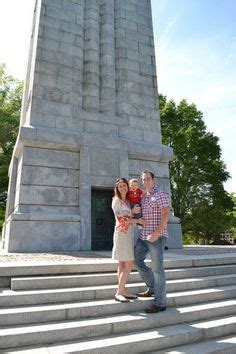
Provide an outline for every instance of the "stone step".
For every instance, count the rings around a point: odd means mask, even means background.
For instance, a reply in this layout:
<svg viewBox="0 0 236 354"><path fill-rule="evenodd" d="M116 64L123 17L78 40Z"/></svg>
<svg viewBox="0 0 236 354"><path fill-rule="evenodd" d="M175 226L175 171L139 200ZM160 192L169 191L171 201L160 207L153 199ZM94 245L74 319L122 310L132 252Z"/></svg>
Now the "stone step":
<svg viewBox="0 0 236 354"><path fill-rule="evenodd" d="M161 313L148 315L143 310L152 302L152 298L142 298L123 304L114 300L117 283L115 271L117 267L117 263L110 260L97 260L81 261L77 264L44 265L27 267L23 266L14 275L13 268L0 269L0 279L7 284L11 283L12 289L6 288L0 289L0 353L76 353L113 353L166 352L179 347L192 345L194 341L210 343L216 337L230 336L235 333L236 319L236 279L236 266L235 257L199 257L195 259L173 260L166 262L167 294L168 310ZM134 271L131 275L128 287L130 292L135 293L146 288L139 277L138 273Z"/></svg>
<svg viewBox="0 0 236 354"><path fill-rule="evenodd" d="M75 260L74 262L66 263L46 262L42 264L30 262L31 263L19 263L16 265L11 263L1 264L0 273L0 278L7 277L43 275L76 274L98 273L109 272L117 272L117 262L109 258L107 259L101 258L103 259ZM178 268L193 267L193 260L187 259L174 260L165 260L165 269ZM224 258L218 260L219 264L225 265L228 264L233 264L234 262L225 263ZM146 260L147 264L150 264L150 260ZM213 262L211 259L209 263ZM217 262L213 264L212 265L217 264ZM204 260L207 262L207 259Z"/></svg>
<svg viewBox="0 0 236 354"><path fill-rule="evenodd" d="M199 303L218 300L223 299L235 298L236 294L235 292L236 290L236 285L228 285L230 286L218 287L211 288L196 290L194 290L182 292L178 292L172 293L167 295L167 302L172 303L173 301L174 305L172 306L178 306L188 304Z"/></svg>
<svg viewBox="0 0 236 354"><path fill-rule="evenodd" d="M64 298L58 298L58 303L52 304L47 303L35 306L27 305L27 296L25 302L16 304L17 307L7 307L0 309L0 325L2 326L20 324L35 323L51 321L68 320L88 318L92 318L95 316L109 316L120 313L143 311L148 306L152 303L152 299L148 298L140 298L131 302L122 304L112 299L104 300L82 301L66 302ZM229 286L190 291L167 294L167 302L169 307L193 305L209 302L218 301L225 301L236 297L236 285L232 286Z"/></svg>
<svg viewBox="0 0 236 354"><path fill-rule="evenodd" d="M1 264L0 273L0 278L7 277L42 275L77 274L112 272L116 272L118 263L110 259L106 259L102 258L103 259L76 260L78 261L67 263L45 262L44 264L32 263L21 263L13 264L11 263ZM231 265L235 265L236 263L234 254L225 256L221 255L205 256L189 259L169 259L164 261L166 270L167 269L201 267L212 266ZM151 263L148 259L147 264Z"/></svg>
<svg viewBox="0 0 236 354"><path fill-rule="evenodd" d="M42 353L49 353L53 354L66 353L109 353L145 353L156 350L161 350L175 346L185 345L191 343L203 341L218 337L219 335L224 336L228 336L235 332L236 316L224 316L226 317L218 318L213 320L193 322L186 324L181 324L163 327L158 329L151 329L143 331L119 335L115 334L99 338L89 339L78 341L64 342L54 345L41 346L37 348L30 347L26 348L13 349L12 353L23 352L27 349L31 353L38 353L40 349ZM8 349L7 353L12 352Z"/></svg>
<svg viewBox="0 0 236 354"><path fill-rule="evenodd" d="M157 351L151 352L148 354L181 354L185 353L190 354L236 354L235 346L236 347L236 336L231 336L202 342L200 343L194 343L187 345L175 347L169 350L167 349L163 351ZM50 354L47 348L41 348L35 349L15 349L4 351L4 354L10 353L12 354L16 353L27 354Z"/></svg>
<svg viewBox="0 0 236 354"><path fill-rule="evenodd" d="M192 354L235 354L236 352L236 336L229 336L231 337L226 337L222 338L222 337L212 340L205 341L200 343L194 343L187 345L175 347L171 349L163 351L154 351L149 354L181 354L185 353Z"/></svg>
<svg viewBox="0 0 236 354"><path fill-rule="evenodd" d="M0 307L7 306L13 306L25 304L30 304L51 303L65 301L75 301L96 300L112 298L116 290L117 286L111 285L104 285L102 286L95 286L71 288L35 290L15 291L8 289L1 289L0 296ZM234 275L225 275L223 276L218 276L189 279L168 281L167 286L167 290L173 292L195 289L210 287L218 287L222 285L227 285L234 284L236 276ZM144 290L147 287L142 283L132 283L127 285L127 286L133 294Z"/></svg>
<svg viewBox="0 0 236 354"><path fill-rule="evenodd" d="M228 275L206 276L200 278L196 278L169 280L166 283L166 287L168 292L181 291L193 289L197 289L209 287L228 285L235 284L236 282L236 274ZM73 289L80 289L83 294L81 294L83 300L86 298L82 295L85 295L91 298L90 293L96 291L96 298L98 299L112 297L116 290L117 285L98 285L96 286L78 287ZM141 289L145 288L144 283L133 283L131 282L128 286L131 288ZM50 286L44 288L43 290L47 289L67 289L67 287L62 280L60 286L51 288ZM90 284L93 284L93 276L90 280ZM24 281L24 284L27 288L27 282ZM29 289L24 289L21 291L26 291ZM34 291L38 290L42 290L36 288ZM17 291L20 289L11 289ZM134 289L130 290L134 292ZM68 288L72 290L73 288Z"/></svg>
<svg viewBox="0 0 236 354"><path fill-rule="evenodd" d="M126 333L154 328L158 328L185 322L190 321L196 321L208 319L216 317L236 314L236 300L228 300L214 303L205 304L175 308L168 308L167 311L159 314L148 315L143 312L135 312L122 315L100 317L93 319L58 321L25 325L5 327L1 325L0 332L0 348L7 348L17 346L42 345L50 343L54 343L64 341L81 339L92 337L105 336Z"/></svg>
<svg viewBox="0 0 236 354"><path fill-rule="evenodd" d="M170 280L166 282L166 287L168 292L184 291L185 290L203 289L207 287L221 286L228 285L236 284L236 274L231 274L233 275L228 274L230 275L207 276L195 278L185 279Z"/></svg>
<svg viewBox="0 0 236 354"><path fill-rule="evenodd" d="M40 289L47 289L68 287L87 286L91 284L96 285L100 285L117 284L117 277L116 273L101 273L99 274L82 274L76 275L52 276L30 277L15 277L11 279L11 290L21 290L25 289L29 290ZM236 265L225 265L227 266L199 267L192 268L168 269L166 271L166 280L177 279L183 279L191 277L208 276L228 274L236 274ZM129 282L137 282L141 280L141 278L137 272L132 272L130 276Z"/></svg>

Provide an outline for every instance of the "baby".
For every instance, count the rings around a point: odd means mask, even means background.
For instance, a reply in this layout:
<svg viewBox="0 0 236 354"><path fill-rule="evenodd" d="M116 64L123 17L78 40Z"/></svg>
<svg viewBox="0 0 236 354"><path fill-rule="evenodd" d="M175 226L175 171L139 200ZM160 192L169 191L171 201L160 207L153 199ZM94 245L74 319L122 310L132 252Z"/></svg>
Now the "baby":
<svg viewBox="0 0 236 354"><path fill-rule="evenodd" d="M130 204L131 208L131 209L136 205L140 206L141 202L141 198L143 193L143 190L139 188L138 180L136 179L131 179L129 182L128 200ZM133 218L136 219L138 219L142 217L141 213L137 214L134 214Z"/></svg>

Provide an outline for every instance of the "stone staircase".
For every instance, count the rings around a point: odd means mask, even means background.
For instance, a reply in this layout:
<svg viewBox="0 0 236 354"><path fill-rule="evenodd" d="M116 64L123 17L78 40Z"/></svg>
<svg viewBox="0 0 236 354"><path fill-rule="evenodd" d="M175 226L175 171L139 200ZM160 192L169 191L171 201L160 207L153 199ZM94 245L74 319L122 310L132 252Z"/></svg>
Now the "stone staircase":
<svg viewBox="0 0 236 354"><path fill-rule="evenodd" d="M147 315L143 310L151 303L152 299L140 299L124 304L116 302L114 298L116 287L116 263L109 259L94 259L67 264L7 265L0 267L0 353L98 353L231 353L236 353L236 256L227 257L219 256L213 257L207 256L191 259L174 259L165 261L167 281L168 307L166 312ZM137 272L133 272L128 285L132 294L146 289Z"/></svg>

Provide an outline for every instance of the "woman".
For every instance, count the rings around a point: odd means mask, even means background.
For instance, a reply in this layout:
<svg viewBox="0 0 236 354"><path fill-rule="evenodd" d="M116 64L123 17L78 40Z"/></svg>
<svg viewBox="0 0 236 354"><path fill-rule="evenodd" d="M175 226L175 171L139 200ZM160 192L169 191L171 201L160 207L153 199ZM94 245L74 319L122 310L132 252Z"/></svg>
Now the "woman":
<svg viewBox="0 0 236 354"><path fill-rule="evenodd" d="M134 263L134 234L133 225L137 223L145 224L144 219L133 219L131 210L130 205L127 199L127 195L129 187L127 180L124 178L120 178L115 182L114 192L114 196L112 202L112 208L115 215L116 223L115 225L112 255L112 258L119 261L117 273L118 279L118 287L117 291L115 295L115 300L121 302L129 302L130 299L136 299L137 296L130 294L125 287L128 280L129 275L132 270Z"/></svg>

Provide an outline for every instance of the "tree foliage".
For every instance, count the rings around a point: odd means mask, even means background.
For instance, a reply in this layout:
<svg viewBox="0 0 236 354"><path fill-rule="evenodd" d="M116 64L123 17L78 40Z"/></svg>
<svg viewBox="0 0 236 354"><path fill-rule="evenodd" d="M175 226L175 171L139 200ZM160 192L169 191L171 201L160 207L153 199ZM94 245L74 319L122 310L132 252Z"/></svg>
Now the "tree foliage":
<svg viewBox="0 0 236 354"><path fill-rule="evenodd" d="M236 244L236 193L231 193L230 196L233 202L233 235L234 241Z"/></svg>
<svg viewBox="0 0 236 354"><path fill-rule="evenodd" d="M221 151L218 137L207 131L204 123L202 114L194 104L188 104L186 100L182 100L178 105L172 100L168 101L165 96L160 95L159 99L163 141L164 144L171 146L174 150L174 158L170 163L170 178L173 206L175 211L175 215L181 218L184 232L192 233L196 238L202 238L207 242L213 241L219 238L231 225L232 217L230 213L233 207L231 198L224 189L223 183L230 177L221 158Z"/></svg>
<svg viewBox="0 0 236 354"><path fill-rule="evenodd" d="M6 68L4 64L0 64L0 207L2 210L5 206L6 197L8 185L8 169L12 154L13 149L17 135L19 123L21 103L22 97L23 83L15 79L11 76L6 73Z"/></svg>

